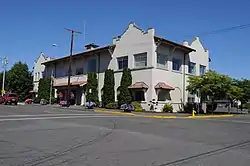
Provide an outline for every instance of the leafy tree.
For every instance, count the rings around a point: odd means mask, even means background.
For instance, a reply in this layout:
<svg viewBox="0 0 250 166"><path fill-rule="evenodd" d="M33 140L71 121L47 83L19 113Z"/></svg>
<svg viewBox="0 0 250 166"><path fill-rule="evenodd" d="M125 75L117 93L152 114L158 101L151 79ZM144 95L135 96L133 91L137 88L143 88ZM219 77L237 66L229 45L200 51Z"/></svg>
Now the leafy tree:
<svg viewBox="0 0 250 166"><path fill-rule="evenodd" d="M244 94L243 89L240 88L240 87L233 85L228 89L227 94L227 99L234 100L238 100L242 101L243 99Z"/></svg>
<svg viewBox="0 0 250 166"><path fill-rule="evenodd" d="M110 103L114 103L115 101L115 96L114 85L115 87L114 71L111 69L107 69L105 72L104 82L103 93L102 99L103 103L104 107L105 106Z"/></svg>
<svg viewBox="0 0 250 166"><path fill-rule="evenodd" d="M242 104L243 103L247 103L248 101L249 99L250 101L250 80L244 79L240 80L234 80L233 84L238 87L242 89L243 91L243 95L241 99Z"/></svg>
<svg viewBox="0 0 250 166"><path fill-rule="evenodd" d="M132 101L132 97L130 92L128 88L132 83L132 79L131 70L127 68L126 68L122 70L124 71L123 72L122 76L120 86L118 89L119 93L120 92L117 97L118 99L118 104L119 106L123 104L128 104Z"/></svg>
<svg viewBox="0 0 250 166"><path fill-rule="evenodd" d="M20 61L16 63L15 63L12 67L6 74L6 86L7 86L9 91L16 93L19 95L19 100L22 101L24 100L27 95L29 95L29 91L32 90L33 87L32 76L31 72L29 72L28 65Z"/></svg>
<svg viewBox="0 0 250 166"><path fill-rule="evenodd" d="M225 99L227 98L229 94L228 91L231 87L232 83L232 79L228 76L216 73L215 71L210 71L200 76L190 76L188 81L189 83L188 87L187 85L187 89L190 93L194 94L200 91L200 93L202 97L202 99L206 99L207 96L210 96L209 97L212 101L221 99ZM235 90L235 86L234 88L230 90Z"/></svg>
<svg viewBox="0 0 250 166"><path fill-rule="evenodd" d="M91 72L89 73L88 74L88 82L86 86L86 98L87 102L94 102L98 104L99 103L98 94L98 82L96 73L92 72Z"/></svg>
<svg viewBox="0 0 250 166"><path fill-rule="evenodd" d="M40 99L44 99L48 101L49 101L50 97L51 85L51 78L44 78L39 80L38 89L38 98ZM54 87L52 90L52 96L53 98L54 91Z"/></svg>

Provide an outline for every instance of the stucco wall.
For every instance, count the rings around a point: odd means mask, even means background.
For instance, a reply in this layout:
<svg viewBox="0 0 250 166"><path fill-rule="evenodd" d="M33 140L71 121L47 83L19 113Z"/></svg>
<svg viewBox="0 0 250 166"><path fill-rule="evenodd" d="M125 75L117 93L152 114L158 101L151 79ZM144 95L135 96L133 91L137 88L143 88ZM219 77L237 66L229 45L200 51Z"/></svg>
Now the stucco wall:
<svg viewBox="0 0 250 166"><path fill-rule="evenodd" d="M42 72L43 73L45 69L45 66L41 64L47 61L48 60L50 59L48 58L46 58L42 53L34 63L33 76L33 85L34 85L33 89L36 93L38 90L38 83L41 78L43 78Z"/></svg>
<svg viewBox="0 0 250 166"><path fill-rule="evenodd" d="M199 65L201 64L205 66L209 69L209 65L208 58L209 54L207 50L205 50L198 39L194 40L189 47L195 48L197 52L193 52L186 56L186 61L184 64L184 52L177 48L175 49L171 46L162 43L157 49L154 40L155 33L154 29L148 29L147 31L143 31L133 24L130 24L123 34L119 37L112 40L116 46L112 55L108 51L100 53L100 72L98 76L99 81L98 85L99 93L99 100L101 100L101 90L104 84L104 73L107 68L113 69L115 72L115 98L117 101L117 89L120 85L121 75L122 77L122 71L118 69L117 58L125 56L128 56L128 66L132 72L133 83L138 82L145 82L150 88L146 91L146 95L145 97L147 102L142 105L146 110L148 102L153 99L157 100L157 96L154 86L161 81L177 89L170 91L171 101L176 111L180 108L181 99L186 102L189 93L185 90L188 82L188 74L185 77L185 88L184 85L184 67L185 69L185 73L188 73L188 65L189 60L196 63L197 73L199 73ZM84 75L72 76L72 81L78 80L83 81L87 80L88 59L93 58L99 59L96 55L75 58L72 63L72 74L75 75L76 68L83 67L84 69ZM134 54L142 53L147 52L147 67L140 69L135 69ZM56 73L57 81L67 82L67 77L59 77L60 73L65 73L68 69L67 61L62 61L56 64ZM157 52L168 55L167 68L163 69L157 68ZM180 59L182 64L181 71L172 71L172 58L174 57ZM46 70L46 73L51 73L53 65L49 65Z"/></svg>

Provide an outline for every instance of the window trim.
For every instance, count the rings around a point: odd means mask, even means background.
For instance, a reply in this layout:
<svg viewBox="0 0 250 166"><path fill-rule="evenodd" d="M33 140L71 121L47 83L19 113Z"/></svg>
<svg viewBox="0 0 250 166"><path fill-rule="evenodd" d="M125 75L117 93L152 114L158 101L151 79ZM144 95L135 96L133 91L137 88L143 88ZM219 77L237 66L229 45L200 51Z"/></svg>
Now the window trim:
<svg viewBox="0 0 250 166"><path fill-rule="evenodd" d="M134 68L144 68L148 66L148 61L147 63L148 58L147 57L147 52L142 52L144 53L138 53L133 55L134 57ZM136 61L136 58L140 56L146 56L146 60L145 61ZM146 64L143 66L138 66L135 64L139 63L143 63L143 62Z"/></svg>
<svg viewBox="0 0 250 166"><path fill-rule="evenodd" d="M182 70L182 60L179 58L173 57L172 60L172 70L175 71L181 72ZM174 69L174 62L173 64L174 60L178 60L180 62L179 66L179 70Z"/></svg>
<svg viewBox="0 0 250 166"><path fill-rule="evenodd" d="M196 75L196 64L197 63L190 61L188 63L188 73L191 74ZM191 68L190 68L192 63L193 65L194 63L194 72L190 72Z"/></svg>
<svg viewBox="0 0 250 166"><path fill-rule="evenodd" d="M157 68L164 69L168 69L168 57L170 57L166 54L160 53L157 52L157 57L156 64ZM158 57L160 56L166 56L166 60L165 65L161 64L162 63L158 63ZM160 67L159 65L160 64ZM164 67L163 68L163 66L164 66Z"/></svg>
<svg viewBox="0 0 250 166"><path fill-rule="evenodd" d="M128 56L123 56L121 57L117 57L117 64L118 70L123 70L124 68L128 68L128 59L129 59ZM123 64L125 63L124 62L125 58L127 61L127 66ZM120 62L122 62L122 68L120 68L119 63ZM124 67L125 66L127 67Z"/></svg>
<svg viewBox="0 0 250 166"><path fill-rule="evenodd" d="M199 74L202 75L206 73L206 66L205 65L201 65L200 63L199 68ZM204 67L204 72L202 74L201 71L201 67Z"/></svg>

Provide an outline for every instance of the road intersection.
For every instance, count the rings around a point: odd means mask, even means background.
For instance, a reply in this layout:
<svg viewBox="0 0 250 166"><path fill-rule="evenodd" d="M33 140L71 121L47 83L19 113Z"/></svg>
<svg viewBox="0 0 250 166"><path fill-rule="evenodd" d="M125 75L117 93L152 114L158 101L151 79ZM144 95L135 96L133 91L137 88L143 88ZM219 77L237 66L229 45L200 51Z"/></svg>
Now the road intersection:
<svg viewBox="0 0 250 166"><path fill-rule="evenodd" d="M121 166L134 165L138 166L142 165L165 166L171 165L190 166L200 165L204 166L211 165L245 166L250 162L250 116L242 116L214 119L183 119L179 118L173 119L165 119L145 118L142 116L136 116L117 114L99 113L87 110L85 111L79 111L71 109L64 109L39 106L6 106L0 105L0 164L3 165L27 166L54 165L90 166L117 165Z"/></svg>

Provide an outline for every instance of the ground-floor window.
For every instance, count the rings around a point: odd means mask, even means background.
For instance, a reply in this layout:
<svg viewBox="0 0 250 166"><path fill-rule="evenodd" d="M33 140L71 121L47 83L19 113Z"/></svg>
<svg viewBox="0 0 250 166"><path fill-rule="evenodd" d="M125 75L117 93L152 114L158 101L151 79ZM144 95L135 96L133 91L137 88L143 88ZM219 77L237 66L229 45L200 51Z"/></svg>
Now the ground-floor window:
<svg viewBox="0 0 250 166"><path fill-rule="evenodd" d="M138 91L134 91L133 94L133 100L136 101L145 101L145 92L142 90Z"/></svg>
<svg viewBox="0 0 250 166"><path fill-rule="evenodd" d="M170 93L170 92L171 91L162 89L160 90L159 90L157 95L158 99L158 101L162 101L171 100Z"/></svg>

